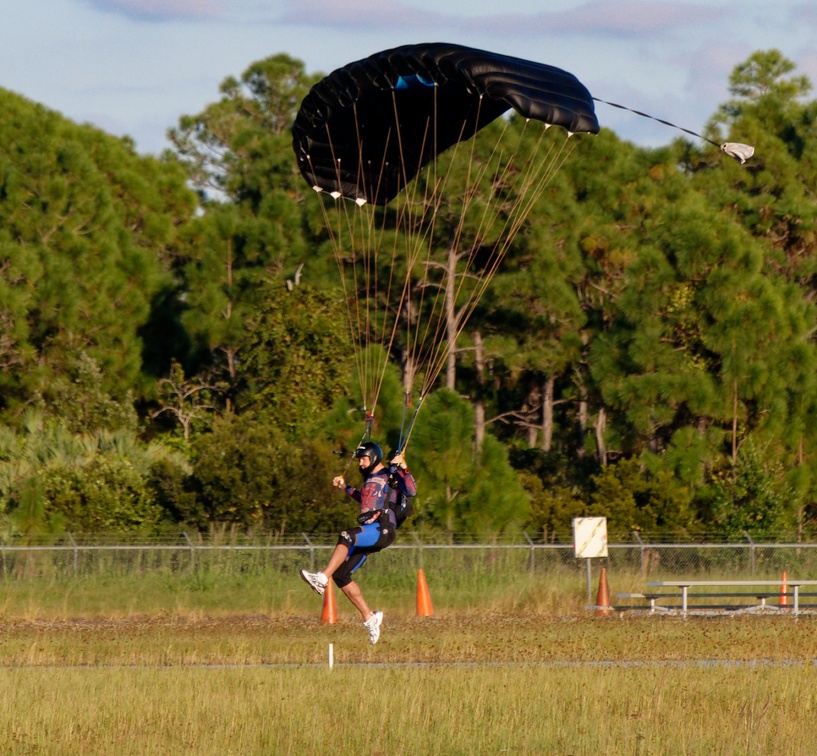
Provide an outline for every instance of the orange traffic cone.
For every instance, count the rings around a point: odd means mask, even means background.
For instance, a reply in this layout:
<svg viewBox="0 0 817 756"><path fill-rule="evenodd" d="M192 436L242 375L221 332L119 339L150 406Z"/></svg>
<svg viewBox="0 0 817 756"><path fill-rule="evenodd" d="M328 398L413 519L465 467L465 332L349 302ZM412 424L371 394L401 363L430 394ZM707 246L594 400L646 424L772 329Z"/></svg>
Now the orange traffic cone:
<svg viewBox="0 0 817 756"><path fill-rule="evenodd" d="M787 583L787 573L785 570L782 574L782 582L780 590L779 603L780 608L789 608L789 601Z"/></svg>
<svg viewBox="0 0 817 756"><path fill-rule="evenodd" d="M425 617L433 615L433 608L431 599L424 573L421 567L418 572L416 607L416 612L417 616Z"/></svg>
<svg viewBox="0 0 817 756"><path fill-rule="evenodd" d="M612 608L610 602L610 595L606 572L606 567L601 568L599 585L596 602L596 616L606 616L612 613Z"/></svg>
<svg viewBox="0 0 817 756"><path fill-rule="evenodd" d="M334 590L334 581L330 579L325 590L321 618L321 624L336 624L337 620L337 605Z"/></svg>

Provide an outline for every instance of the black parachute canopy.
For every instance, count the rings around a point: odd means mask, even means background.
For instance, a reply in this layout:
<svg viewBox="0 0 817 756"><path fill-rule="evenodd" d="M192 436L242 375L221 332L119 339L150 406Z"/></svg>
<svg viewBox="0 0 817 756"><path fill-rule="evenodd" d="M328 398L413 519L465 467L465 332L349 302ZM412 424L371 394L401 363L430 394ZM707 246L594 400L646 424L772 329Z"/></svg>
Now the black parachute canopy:
<svg viewBox="0 0 817 756"><path fill-rule="evenodd" d="M391 201L425 164L456 142L467 139L511 108L525 117L565 128L569 132L599 133L592 95L574 75L553 66L447 43L426 43L390 49L341 67L317 83L305 97L293 125L293 146L302 174L311 187L362 202L384 205Z"/></svg>

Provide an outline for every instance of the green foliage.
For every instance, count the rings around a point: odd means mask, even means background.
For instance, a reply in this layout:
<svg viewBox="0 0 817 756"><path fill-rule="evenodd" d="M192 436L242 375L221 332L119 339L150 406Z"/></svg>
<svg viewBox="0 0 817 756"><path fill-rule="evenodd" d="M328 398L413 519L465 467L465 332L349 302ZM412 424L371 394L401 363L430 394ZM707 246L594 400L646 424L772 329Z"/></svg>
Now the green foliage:
<svg viewBox="0 0 817 756"><path fill-rule="evenodd" d="M145 479L129 460L110 452L95 455L81 467L58 464L49 466L43 473L43 490L48 503L46 527L51 530L55 522L69 531L97 533L108 531L121 532L137 530L152 530L160 521L162 514Z"/></svg>
<svg viewBox="0 0 817 756"><path fill-rule="evenodd" d="M780 105L784 105L807 94L813 86L806 76L787 76L795 70L795 64L784 57L779 50L773 50L755 52L744 62L735 67L729 79L729 92L743 100L756 103L761 100ZM732 115L738 116L740 112L739 106L733 105L731 111Z"/></svg>
<svg viewBox="0 0 817 756"><path fill-rule="evenodd" d="M329 410L344 390L351 367L351 348L338 324L344 321L339 302L330 294L306 285L297 286L290 291L283 286L270 285L257 311L249 320L247 342L237 373L238 396L237 403L240 410L249 410L277 424L291 439L308 433Z"/></svg>
<svg viewBox="0 0 817 756"><path fill-rule="evenodd" d="M468 533L494 534L509 530L518 530L529 517L530 500L516 473L510 465L506 447L490 435L485 435L474 466L473 477L468 483L468 489L460 504L462 528Z"/></svg>
<svg viewBox="0 0 817 756"><path fill-rule="evenodd" d="M265 426L246 416L226 415L215 423L212 432L201 436L194 445L196 455L193 474L208 519L212 521L233 523L246 527L267 527L272 519L269 514L275 503L284 462L289 456L289 446L280 431L270 426Z"/></svg>
<svg viewBox="0 0 817 756"><path fill-rule="evenodd" d="M625 459L608 466L593 479L595 488L591 498L590 513L594 516L606 516L609 521L608 528L611 533L627 534L633 531L687 533L695 529L695 515L691 505L692 493L689 488L678 484L672 475L666 472L652 473L636 459Z"/></svg>
<svg viewBox="0 0 817 756"><path fill-rule="evenodd" d="M206 529L208 522L204 508L195 491L195 483L191 474L192 470L185 459L173 454L164 454L156 457L151 463L146 476L146 484L150 489L155 505L162 511L162 523L183 525L195 528Z"/></svg>
<svg viewBox="0 0 817 756"><path fill-rule="evenodd" d="M330 412L323 417L317 432L334 442L336 451L346 453L348 458L367 433L384 448L384 453L395 452L401 439L401 429L403 440L409 431L411 420L417 408L416 404L406 405L399 368L388 359L382 347L374 345L356 352L354 369L350 365L345 390L335 401ZM361 404L359 373L384 364L377 406L364 408Z"/></svg>
<svg viewBox="0 0 817 756"><path fill-rule="evenodd" d="M292 157L290 125L311 81L300 62L282 54L256 62L238 80L230 76L221 84L221 99L198 114L181 116L178 128L170 130L170 137L201 195L206 212L189 226L185 260L180 265L179 298L183 298L182 318L191 346L191 353L176 356L190 374L201 368L216 370L215 378L234 389L238 364L243 363L249 323L269 296L269 288L278 289L286 276L297 280L310 253L304 242L302 207L293 200L303 185ZM235 396L232 390L224 395L229 408Z"/></svg>
<svg viewBox="0 0 817 756"><path fill-rule="evenodd" d="M18 487L19 495L18 505L13 514L12 521L15 530L25 535L31 535L40 531L46 522L46 508L45 487L41 476L33 475L24 479ZM64 523L59 517L49 518L46 527L50 529L62 529Z"/></svg>
<svg viewBox="0 0 817 756"><path fill-rule="evenodd" d="M74 125L57 114L0 89L0 104L6 116L0 125L0 306L0 402L13 412L30 402L34 392L47 393L55 380L65 380L82 352L97 362L103 391L122 398L129 392L142 392L142 343L138 330L149 321L152 298L168 282L161 256L171 257L177 251L177 230L193 212L194 196L184 185L184 175L176 162L137 157L129 141L116 139L90 127Z"/></svg>
<svg viewBox="0 0 817 756"><path fill-rule="evenodd" d="M0 507L10 531L29 535L66 529L86 532L140 530L153 530L182 511L179 502L189 500L169 486L167 480L175 480L180 488L187 484L189 469L181 456L159 443L143 444L132 431L122 430L111 432L97 428L86 433L72 432L63 424L29 412L24 432L15 434L8 428L0 436Z"/></svg>
<svg viewBox="0 0 817 756"><path fill-rule="evenodd" d="M212 384L199 377L187 380L182 365L174 360L171 365L169 375L159 381L157 401L159 407L150 415L153 421L161 416L169 417L181 427L182 435L185 445L189 442L192 433L199 429L206 429L216 408L215 397L224 392L227 387L223 384Z"/></svg>
<svg viewBox="0 0 817 756"><path fill-rule="evenodd" d="M608 514L614 530L718 530L730 537L796 526L806 533L817 511L817 313L813 304L817 283L817 103L806 100L812 86L778 50L757 52L735 69L729 82L731 97L707 126L714 139L755 143L757 153L745 166L680 141L659 150L639 149L606 130L594 139L570 140L571 158L533 203L463 334L454 336L474 277L492 265L495 241L505 239L519 171L539 158L532 136L519 119L499 122L484 132L490 138L507 126L505 146L518 151L501 181L493 167L498 156L475 143L439 162L450 181L426 238L428 259L407 271L409 242L397 226L408 195L374 216L395 259L379 258L373 269L378 281L411 279L405 319L435 319L433 296L450 276L459 287L446 293L442 329L459 350L445 378L457 390L428 393L409 442L408 455L421 487L414 526L484 532L522 525L552 537L579 514ZM338 297L328 233L293 160L289 127L302 97L314 80L299 61L278 54L223 82L219 100L194 116L183 116L172 134L179 158L141 158L132 146L0 90L0 239L0 512L8 529L29 535L51 528L162 528L166 523L326 531L349 523L350 503L329 484L344 464L332 451L353 449L364 431L363 412L374 412L373 436L385 446L396 446L403 413L403 390L417 366L407 337L397 335L390 351L365 345L397 308L400 286L369 298L358 345L348 338L350 315ZM376 406L362 406L354 388L371 363L387 364ZM470 219L458 213L469 167L476 172ZM350 273L362 258L341 246L339 263ZM479 220L488 200L501 199L498 215ZM476 451L476 416L491 430ZM182 165L200 193L189 191ZM179 428L145 420L178 420Z"/></svg>
<svg viewBox="0 0 817 756"><path fill-rule="evenodd" d="M281 533L319 530L326 532L349 520L343 518L342 500L332 485L331 451L307 439L293 440L280 428L248 414L237 415L227 414L215 423L212 432L201 436L194 444L195 456L193 479L208 522L236 525L246 529L274 530Z"/></svg>
<svg viewBox="0 0 817 756"><path fill-rule="evenodd" d="M103 390L103 378L101 369L95 360L83 352L79 354L77 360L69 366L65 374L58 376L48 388L44 403L47 413L61 421L70 433L85 434L101 431L137 430L138 418L133 405L132 392L127 392L119 401Z"/></svg>
<svg viewBox="0 0 817 756"><path fill-rule="evenodd" d="M526 493L509 463L507 451L494 439L487 435L479 452L475 452L473 438L473 413L468 403L453 392L442 388L426 399L410 441L411 467L418 484L415 508L420 523L443 527L446 531L498 532L507 527L518 526L527 519L529 502Z"/></svg>
<svg viewBox="0 0 817 756"><path fill-rule="evenodd" d="M565 534L570 532L573 519L587 514L587 505L577 490L562 486L544 486L538 477L528 474L522 477L529 492L531 503L529 519L525 529L533 535L538 535L545 542L553 541L557 533Z"/></svg>
<svg viewBox="0 0 817 756"><path fill-rule="evenodd" d="M728 539L742 538L746 532L759 540L773 540L778 533L791 531L795 525L795 517L791 504L791 491L784 479L782 465L766 450L750 440L742 446L736 459L713 471L710 478L709 516L718 533Z"/></svg>

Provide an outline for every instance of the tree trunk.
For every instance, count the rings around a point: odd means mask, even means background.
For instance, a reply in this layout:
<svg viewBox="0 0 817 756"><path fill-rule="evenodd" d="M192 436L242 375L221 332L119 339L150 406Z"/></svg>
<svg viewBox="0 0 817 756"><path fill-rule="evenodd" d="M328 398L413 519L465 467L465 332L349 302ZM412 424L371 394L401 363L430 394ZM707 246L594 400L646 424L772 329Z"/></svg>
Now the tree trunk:
<svg viewBox="0 0 817 756"><path fill-rule="evenodd" d="M539 426L536 421L537 414L540 401L540 390L538 386L534 384L529 390L521 409L522 421L525 430L527 443L530 448L535 448L538 440Z"/></svg>
<svg viewBox="0 0 817 756"><path fill-rule="evenodd" d="M410 394L413 386L417 367L413 356L408 349L403 348L401 355L402 375L403 386L405 394Z"/></svg>
<svg viewBox="0 0 817 756"><path fill-rule="evenodd" d="M595 432L600 466L605 467L607 463L607 451L604 436L606 429L606 412L603 407L599 409L597 419L595 425Z"/></svg>
<svg viewBox="0 0 817 756"><path fill-rule="evenodd" d="M738 417L737 419L738 411L738 393L737 378L734 378L733 383L733 409L732 432L732 460L735 461L737 457L737 431Z"/></svg>
<svg viewBox="0 0 817 756"><path fill-rule="evenodd" d="M453 244L449 249L446 269L445 292L445 301L444 305L446 324L446 334L448 346L445 386L451 390L455 390L456 378L456 361L457 321L455 307L455 293L457 254Z"/></svg>
<svg viewBox="0 0 817 756"><path fill-rule="evenodd" d="M234 259L232 237L227 241L227 247L225 265L225 282L228 293L228 297L223 316L225 320L230 321L232 317L233 303L233 267ZM231 345L224 345L222 348L226 356L228 372L231 386L234 384L236 376L236 349Z"/></svg>
<svg viewBox="0 0 817 756"><path fill-rule="evenodd" d="M585 433L588 423L588 406L585 392L583 387L580 387L580 397L578 411L578 444L577 455L580 459L584 457L584 449Z"/></svg>
<svg viewBox="0 0 817 756"><path fill-rule="evenodd" d="M802 494L799 498L799 502L797 514L797 541L798 543L802 542L804 534L804 529L805 509ZM798 467L802 466L804 462L804 449L803 438L800 437L798 445Z"/></svg>
<svg viewBox="0 0 817 756"><path fill-rule="evenodd" d="M485 433L485 411L484 402L485 380L485 366L483 344L480 332L476 331L473 335L475 353L476 395L474 404L475 422L475 445L477 453L481 450Z"/></svg>
<svg viewBox="0 0 817 756"><path fill-rule="evenodd" d="M551 451L552 447L553 425L554 392L555 382L555 376L549 375L545 381L543 387L542 434L542 438L541 449L545 452Z"/></svg>

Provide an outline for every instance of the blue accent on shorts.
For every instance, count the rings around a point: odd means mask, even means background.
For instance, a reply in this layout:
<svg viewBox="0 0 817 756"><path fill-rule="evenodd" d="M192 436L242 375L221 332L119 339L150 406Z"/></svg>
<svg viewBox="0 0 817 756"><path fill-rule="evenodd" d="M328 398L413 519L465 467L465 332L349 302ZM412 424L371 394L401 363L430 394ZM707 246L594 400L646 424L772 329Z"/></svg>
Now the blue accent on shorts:
<svg viewBox="0 0 817 756"><path fill-rule="evenodd" d="M354 566L349 572L350 575L355 573L365 562L367 558L368 554L359 555L357 563Z"/></svg>
<svg viewBox="0 0 817 756"><path fill-rule="evenodd" d="M380 522L376 522L361 526L361 532L356 536L355 545L350 548L349 556L358 548L365 548L375 546L380 537Z"/></svg>

